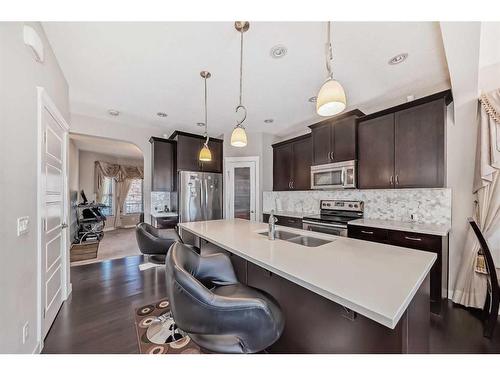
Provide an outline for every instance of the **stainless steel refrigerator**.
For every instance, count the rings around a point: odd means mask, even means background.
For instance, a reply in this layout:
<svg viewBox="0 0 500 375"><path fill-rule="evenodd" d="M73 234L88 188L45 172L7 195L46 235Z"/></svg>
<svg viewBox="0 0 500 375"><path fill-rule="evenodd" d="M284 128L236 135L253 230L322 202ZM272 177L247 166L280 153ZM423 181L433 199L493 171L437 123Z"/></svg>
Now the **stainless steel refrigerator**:
<svg viewBox="0 0 500 375"><path fill-rule="evenodd" d="M178 201L179 222L188 222L223 219L223 204L222 193L223 189L221 173L196 172L184 171L179 172Z"/></svg>

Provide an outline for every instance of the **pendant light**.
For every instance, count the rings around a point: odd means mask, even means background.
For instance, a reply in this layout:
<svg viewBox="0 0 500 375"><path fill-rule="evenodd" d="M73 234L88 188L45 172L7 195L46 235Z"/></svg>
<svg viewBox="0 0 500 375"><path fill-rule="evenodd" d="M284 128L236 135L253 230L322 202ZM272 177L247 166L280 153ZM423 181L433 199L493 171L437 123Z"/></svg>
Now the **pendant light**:
<svg viewBox="0 0 500 375"><path fill-rule="evenodd" d="M231 137L231 145L235 147L245 147L247 144L247 136L244 128L242 124L245 121L247 114L246 106L242 105L242 87L243 53L243 35L249 28L249 22L245 21L235 21L235 27L238 32L240 32L241 39L240 40L240 83L239 104L236 108L236 114L240 109L243 110L243 117L241 121L237 121L237 124L233 130Z"/></svg>
<svg viewBox="0 0 500 375"><path fill-rule="evenodd" d="M328 22L327 30L326 61L326 66L328 74L328 78L322 86L317 96L316 109L319 116L332 116L341 113L346 107L346 98L344 90L341 84L333 78L332 68L331 64L333 59L330 28L332 23Z"/></svg>
<svg viewBox="0 0 500 375"><path fill-rule="evenodd" d="M204 123L205 127L205 134L206 140L202 148L199 153L199 161L211 161L212 157L211 152L208 146L209 138L208 134L207 113L207 79L211 77L211 73L207 71L203 71L199 73L203 79L204 77L204 97L205 115L205 119Z"/></svg>

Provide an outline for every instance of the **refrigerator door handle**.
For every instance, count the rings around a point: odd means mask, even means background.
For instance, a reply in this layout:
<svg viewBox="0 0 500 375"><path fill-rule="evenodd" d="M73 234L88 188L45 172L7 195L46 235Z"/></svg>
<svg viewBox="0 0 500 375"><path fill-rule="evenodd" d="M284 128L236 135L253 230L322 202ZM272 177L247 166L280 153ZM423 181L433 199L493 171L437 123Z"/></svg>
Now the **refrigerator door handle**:
<svg viewBox="0 0 500 375"><path fill-rule="evenodd" d="M200 179L200 212L201 220L205 220L205 211L204 194L204 187L203 185L204 179Z"/></svg>
<svg viewBox="0 0 500 375"><path fill-rule="evenodd" d="M205 205L204 209L206 218L204 219L208 220L209 219L208 216L208 184L207 179L204 179L205 187ZM210 219L212 219L211 217Z"/></svg>

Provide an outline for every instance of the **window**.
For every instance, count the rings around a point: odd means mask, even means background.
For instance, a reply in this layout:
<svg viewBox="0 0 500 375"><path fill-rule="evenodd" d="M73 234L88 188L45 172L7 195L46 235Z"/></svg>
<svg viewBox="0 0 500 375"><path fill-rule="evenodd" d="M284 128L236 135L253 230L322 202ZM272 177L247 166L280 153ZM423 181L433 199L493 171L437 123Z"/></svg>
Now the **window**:
<svg viewBox="0 0 500 375"><path fill-rule="evenodd" d="M102 199L102 203L106 205L107 207L102 208L101 211L103 215L108 216L113 216L113 181L114 183L113 178L109 177L105 177L104 182L104 193Z"/></svg>
<svg viewBox="0 0 500 375"><path fill-rule="evenodd" d="M124 214L132 214L139 213L143 212L143 192L142 194L143 180L141 179L133 179L129 191L124 203Z"/></svg>

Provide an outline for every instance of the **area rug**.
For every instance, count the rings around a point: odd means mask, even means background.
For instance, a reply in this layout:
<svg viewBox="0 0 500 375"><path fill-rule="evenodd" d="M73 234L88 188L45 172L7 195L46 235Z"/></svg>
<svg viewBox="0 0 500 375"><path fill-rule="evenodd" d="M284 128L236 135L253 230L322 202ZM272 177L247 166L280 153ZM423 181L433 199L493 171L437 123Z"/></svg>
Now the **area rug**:
<svg viewBox="0 0 500 375"><path fill-rule="evenodd" d="M201 354L200 347L191 340L188 335L179 329L170 315L170 308L168 300L164 299L155 303L145 305L135 310L135 322L140 354Z"/></svg>

